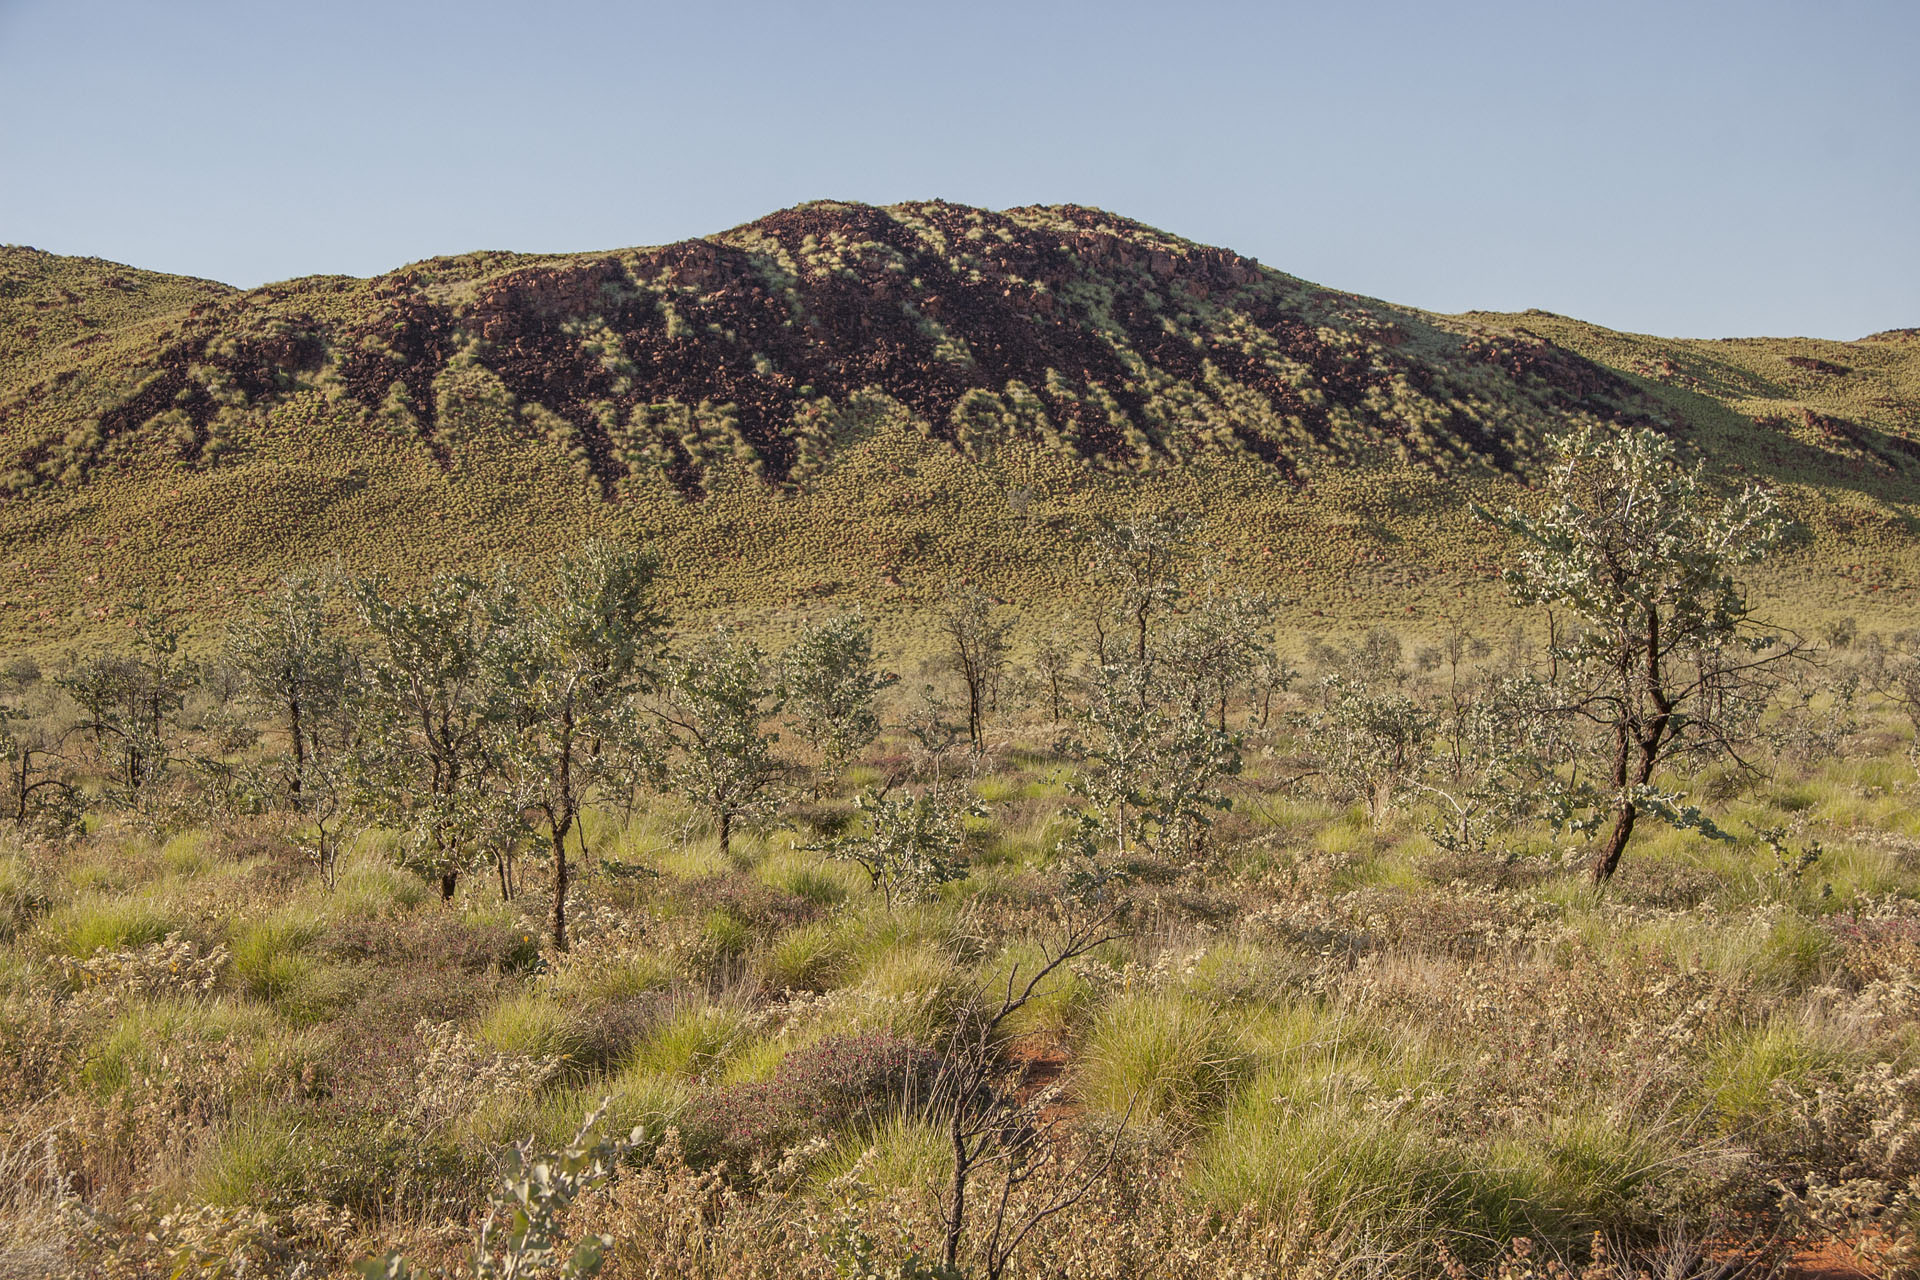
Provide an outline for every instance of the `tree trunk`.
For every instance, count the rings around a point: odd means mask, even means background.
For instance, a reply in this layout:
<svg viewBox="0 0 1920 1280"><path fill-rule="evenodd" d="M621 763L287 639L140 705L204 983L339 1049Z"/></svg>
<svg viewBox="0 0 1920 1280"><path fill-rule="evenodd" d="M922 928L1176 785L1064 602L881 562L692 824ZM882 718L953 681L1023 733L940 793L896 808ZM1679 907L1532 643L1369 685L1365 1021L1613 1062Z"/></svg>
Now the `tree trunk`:
<svg viewBox="0 0 1920 1280"><path fill-rule="evenodd" d="M723 857L730 857L730 844L732 820L733 815L730 810L722 810L719 815L719 851Z"/></svg>
<svg viewBox="0 0 1920 1280"><path fill-rule="evenodd" d="M566 821L551 828L555 875L552 927L553 943L556 950L563 953L568 950L566 908L569 885L569 864L565 842L573 820L570 815Z"/></svg>
<svg viewBox="0 0 1920 1280"><path fill-rule="evenodd" d="M289 723L294 763L290 786L294 807L297 812L301 807L303 778L306 759L306 746L301 702L296 698L289 701Z"/></svg>
<svg viewBox="0 0 1920 1280"><path fill-rule="evenodd" d="M569 870L566 841L575 820L576 808L572 793L571 765L575 720L573 700L570 694L564 705L558 754L560 799L558 812L549 809L554 865L554 898L552 922L553 943L557 951L565 953L568 949L566 926L566 902L569 885Z"/></svg>
<svg viewBox="0 0 1920 1280"><path fill-rule="evenodd" d="M1637 808L1629 802L1616 809L1614 823L1606 842L1592 864L1591 873L1592 881L1596 887L1605 884L1615 872L1630 837L1638 815Z"/></svg>

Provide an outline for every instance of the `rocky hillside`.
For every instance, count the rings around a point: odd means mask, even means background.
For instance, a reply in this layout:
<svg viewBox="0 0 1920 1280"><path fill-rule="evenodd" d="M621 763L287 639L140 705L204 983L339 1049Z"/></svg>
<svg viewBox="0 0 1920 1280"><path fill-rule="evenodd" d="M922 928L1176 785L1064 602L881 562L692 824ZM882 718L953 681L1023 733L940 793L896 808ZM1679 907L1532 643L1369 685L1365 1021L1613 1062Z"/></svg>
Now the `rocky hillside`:
<svg viewBox="0 0 1920 1280"><path fill-rule="evenodd" d="M1144 502L1206 508L1218 521L1221 559L1296 596L1422 592L1434 577L1481 581L1479 536L1460 521L1462 493L1522 484L1543 438L1575 419L1655 423L1697 442L1718 464L1803 485L1840 543L1903 538L1920 473L1920 346L1910 330L1857 342L1686 343L1615 334L1542 313L1440 317L1332 291L1106 213L1072 206L989 212L931 201L882 208L821 202L782 212L722 234L665 247L556 257L485 253L426 261L371 280L319 276L247 291L17 248L0 251L0 529L8 549L0 627L43 641L84 631L133 595L215 603L291 563L333 558L405 573L483 555L536 556L589 530L635 532L670 545L689 604L781 607L819 595L907 591L949 566L1036 596L1071 583L1058 536L1089 511Z"/></svg>

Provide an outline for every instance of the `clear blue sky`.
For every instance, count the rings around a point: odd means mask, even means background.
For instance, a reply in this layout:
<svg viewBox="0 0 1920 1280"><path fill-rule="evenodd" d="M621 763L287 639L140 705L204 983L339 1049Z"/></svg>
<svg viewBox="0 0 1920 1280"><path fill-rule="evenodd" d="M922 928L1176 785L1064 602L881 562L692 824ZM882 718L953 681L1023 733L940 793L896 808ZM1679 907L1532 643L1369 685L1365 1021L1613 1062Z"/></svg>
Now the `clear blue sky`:
<svg viewBox="0 0 1920 1280"><path fill-rule="evenodd" d="M954 3L590 3L123 0L0 0L0 240L250 285L313 272L373 274L421 257L480 248L575 250L658 243L715 231L810 197L886 201L934 196L991 207L1069 201L1101 206L1329 285L1439 310L1542 307L1621 328L1684 336L1799 334L1843 338L1920 322L1920 4L1913 0L1717 3L1503 3Z"/></svg>

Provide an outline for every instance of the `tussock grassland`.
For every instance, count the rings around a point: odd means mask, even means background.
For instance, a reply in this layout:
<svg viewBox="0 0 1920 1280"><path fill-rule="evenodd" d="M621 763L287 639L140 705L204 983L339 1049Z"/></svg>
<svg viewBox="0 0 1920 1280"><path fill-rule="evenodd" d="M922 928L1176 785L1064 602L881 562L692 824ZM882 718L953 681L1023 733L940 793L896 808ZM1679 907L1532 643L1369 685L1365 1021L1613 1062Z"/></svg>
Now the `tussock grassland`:
<svg viewBox="0 0 1920 1280"><path fill-rule="evenodd" d="M611 1236L604 1275L835 1275L937 1255L936 1195L952 1169L946 1133L913 1084L974 996L1033 969L1053 926L1071 772L1033 691L1002 695L984 755L945 758L988 815L970 822L960 874L921 902L887 904L862 873L814 848L865 773L898 768L908 744L890 731L835 788L794 791L788 819L741 833L723 860L704 821L663 797L591 811L568 953L544 945L548 887L540 862L523 862L512 901L492 876L470 876L452 904L393 863L379 831L353 841L328 888L301 849L310 834L298 815L226 812L198 775L183 774L130 809L98 806L68 839L8 834L0 861L0 1159L7 1273L325 1274L397 1247L419 1264L455 1266L480 1218L503 1144L556 1148L604 1101L606 1130L641 1134L611 1183L571 1204L562 1234ZM1308 777L1298 690L1257 729L1257 707L1230 707L1248 762L1204 846L1187 857L1140 851L1121 890L1129 911L1113 938L1057 973L1011 1028L1004 1087L1038 1096L1060 1154L1114 1152L1106 1177L1027 1240L1015 1275L1543 1275L1554 1258L1590 1276L1707 1274L1726 1259L1834 1232L1900 1275L1912 1264L1920 1105L1920 794L1906 729L1871 706L1830 750L1768 757L1766 777L1670 779L1714 795L1730 841L1650 831L1603 894L1585 880L1583 841L1526 827L1474 853L1447 852L1429 834L1435 814L1410 792L1375 816ZM1015 1208L1035 1206L1067 1172L1051 1167L1014 1193Z"/></svg>

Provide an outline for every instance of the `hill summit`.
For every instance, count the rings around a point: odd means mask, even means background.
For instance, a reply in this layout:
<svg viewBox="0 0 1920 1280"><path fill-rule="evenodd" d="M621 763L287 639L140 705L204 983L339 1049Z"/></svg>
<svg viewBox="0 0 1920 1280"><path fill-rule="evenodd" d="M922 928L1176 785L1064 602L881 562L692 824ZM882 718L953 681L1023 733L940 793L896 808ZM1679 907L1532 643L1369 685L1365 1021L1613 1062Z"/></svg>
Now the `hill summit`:
<svg viewBox="0 0 1920 1280"><path fill-rule="evenodd" d="M652 249L551 258L489 252L427 261L370 281L326 277L196 299L170 324L116 355L114 385L89 387L85 420L27 441L13 458L11 489L83 482L91 472L155 451L190 466L214 466L246 446L258 416L303 390L322 392L336 413L408 434L445 462L500 435L538 431L611 493L642 471L662 469L682 491L697 495L706 461L720 451L742 456L768 484L798 484L825 462L849 421L885 398L925 424L929 434L977 455L1022 434L1104 467L1143 467L1214 451L1245 451L1293 481L1332 461L1473 459L1510 469L1556 412L1646 417L1653 408L1616 376L1546 341L1445 330L1417 314L1311 286L1226 250L1199 246L1094 210L1072 206L989 212L935 202L880 208L822 201L779 213L723 234ZM26 387L25 405L59 398L60 375ZM127 291L126 277L101 275L98 289ZM106 336L95 328L67 351Z"/></svg>

